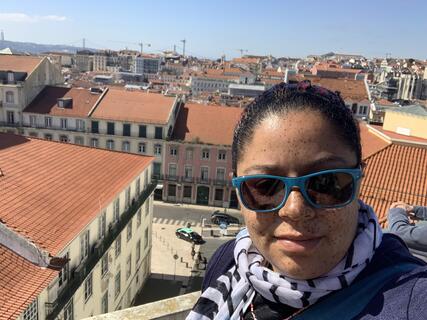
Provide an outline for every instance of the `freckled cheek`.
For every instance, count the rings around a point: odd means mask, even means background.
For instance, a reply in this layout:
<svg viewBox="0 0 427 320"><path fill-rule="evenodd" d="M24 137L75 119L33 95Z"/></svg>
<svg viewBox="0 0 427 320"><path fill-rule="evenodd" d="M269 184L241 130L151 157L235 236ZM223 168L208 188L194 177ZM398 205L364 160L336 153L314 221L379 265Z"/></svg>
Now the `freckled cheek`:
<svg viewBox="0 0 427 320"><path fill-rule="evenodd" d="M252 236L260 237L264 237L270 235L270 230L272 223L271 219L267 217L262 217L258 216L254 213L250 212L252 213L246 214L244 215L245 221L248 228Z"/></svg>

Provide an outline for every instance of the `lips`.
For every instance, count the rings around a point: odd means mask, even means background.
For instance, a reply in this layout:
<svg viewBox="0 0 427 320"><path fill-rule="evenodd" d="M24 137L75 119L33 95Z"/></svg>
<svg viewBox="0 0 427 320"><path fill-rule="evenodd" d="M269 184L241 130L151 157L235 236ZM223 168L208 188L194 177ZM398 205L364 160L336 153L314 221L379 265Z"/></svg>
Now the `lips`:
<svg viewBox="0 0 427 320"><path fill-rule="evenodd" d="M322 241L323 237L318 237L310 236L312 237L302 236L297 236L285 235L283 236L279 236L275 237L277 242L285 252L292 253L303 253L311 251L315 249L319 244Z"/></svg>

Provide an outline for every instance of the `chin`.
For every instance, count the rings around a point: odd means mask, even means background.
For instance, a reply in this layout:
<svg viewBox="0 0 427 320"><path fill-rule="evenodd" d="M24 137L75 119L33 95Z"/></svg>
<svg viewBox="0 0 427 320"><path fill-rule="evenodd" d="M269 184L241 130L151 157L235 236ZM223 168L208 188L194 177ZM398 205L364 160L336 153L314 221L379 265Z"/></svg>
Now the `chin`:
<svg viewBox="0 0 427 320"><path fill-rule="evenodd" d="M288 258L286 258L290 261L281 261L283 262L276 265L272 264L273 270L283 275L285 275L291 278L299 280L304 280L316 278L323 275L327 273L327 271L320 270L315 263L306 261L299 263Z"/></svg>

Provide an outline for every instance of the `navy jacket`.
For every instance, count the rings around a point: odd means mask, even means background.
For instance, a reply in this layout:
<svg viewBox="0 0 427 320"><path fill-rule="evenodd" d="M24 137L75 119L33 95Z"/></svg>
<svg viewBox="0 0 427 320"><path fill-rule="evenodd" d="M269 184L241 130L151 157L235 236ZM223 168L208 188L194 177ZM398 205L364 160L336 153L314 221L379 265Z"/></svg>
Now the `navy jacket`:
<svg viewBox="0 0 427 320"><path fill-rule="evenodd" d="M369 264L358 276L353 283L355 283L374 273L398 263L411 263L417 265L412 271L394 276L386 281L378 292L359 315L354 319L382 319L386 320L401 319L412 319L423 320L427 319L427 267L425 262L411 255L404 242L398 237L392 234L384 234L382 242L376 251L372 260ZM233 251L234 247L234 239L220 246L212 257L208 265L202 288L202 292L208 287L215 284L216 279L223 274L234 265ZM322 319L321 314L318 319Z"/></svg>

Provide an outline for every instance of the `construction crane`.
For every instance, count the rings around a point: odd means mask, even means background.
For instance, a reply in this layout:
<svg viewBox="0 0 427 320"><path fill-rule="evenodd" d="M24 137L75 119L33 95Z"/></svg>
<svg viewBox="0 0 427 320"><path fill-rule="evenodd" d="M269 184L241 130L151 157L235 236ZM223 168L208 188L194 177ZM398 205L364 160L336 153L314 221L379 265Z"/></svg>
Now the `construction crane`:
<svg viewBox="0 0 427 320"><path fill-rule="evenodd" d="M244 52L248 52L248 50L246 49L235 49L240 52L241 57L242 57Z"/></svg>
<svg viewBox="0 0 427 320"><path fill-rule="evenodd" d="M145 45L149 47L151 47L151 44L147 43L139 42L138 45L139 45L141 49L140 48L141 55L143 52L143 46Z"/></svg>

